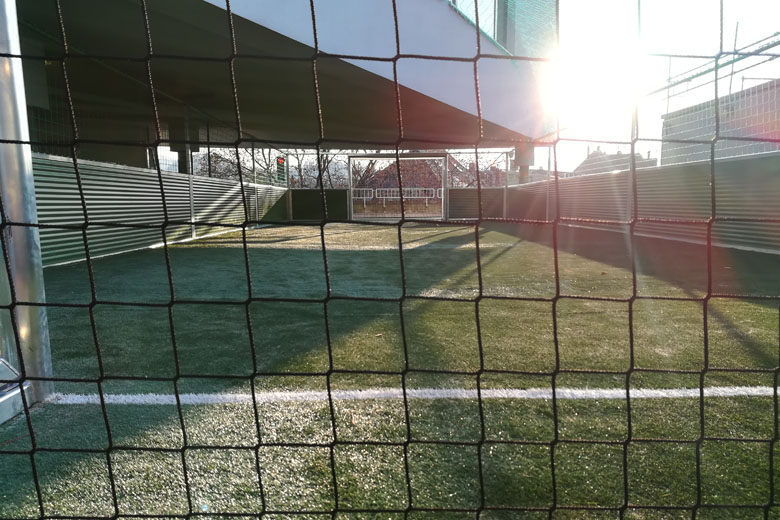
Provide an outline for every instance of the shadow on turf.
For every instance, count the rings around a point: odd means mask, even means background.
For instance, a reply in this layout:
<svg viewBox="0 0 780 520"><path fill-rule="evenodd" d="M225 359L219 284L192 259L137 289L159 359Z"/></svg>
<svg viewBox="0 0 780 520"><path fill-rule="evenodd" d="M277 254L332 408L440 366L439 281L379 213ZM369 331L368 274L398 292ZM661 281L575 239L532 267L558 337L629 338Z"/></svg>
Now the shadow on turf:
<svg viewBox="0 0 780 520"><path fill-rule="evenodd" d="M132 306L97 303L94 308L94 320L101 346L101 367L96 356L89 309L82 307L49 307L55 377L96 379L102 376L175 377L175 370L166 303L169 298L165 261L162 250L147 250L93 261L97 300L115 302L155 302L162 306ZM246 304L219 301L232 296L239 301L247 297L244 249L171 249L172 268L177 295L190 289L189 297L216 296L212 303L175 304L172 310L182 373L252 377L251 351L248 347ZM257 302L248 306L260 372L327 372L328 353L322 302L308 302ZM35 456L37 473L44 485L44 496L62 480L79 480L71 472L81 464L105 464L105 455L71 452L67 449L105 449L109 441L102 414L95 406L46 406L33 409L33 425L38 445L66 451L56 457L40 451ZM414 248L405 259L406 268L418 267L407 273L407 287L414 292L435 286L446 278L451 288L473 279L476 272L476 250L456 247L473 242L473 234L452 237L439 229L434 242ZM324 298L324 270L312 268L323 260L320 250L250 250L250 267L266 294L288 296L293 289L305 290L303 297ZM367 296L361 276L381 279L369 287L368 296L397 298L401 296L400 257L397 250L382 251L328 252L332 289L344 296ZM0 487L7 498L0 508L0 516L10 516L15 507L38 515L29 456L24 451L31 449L26 421L22 418L1 428L2 450L20 450L20 455L0 455L4 461ZM89 304L92 299L84 263L47 269L45 273L49 302ZM165 430L164 424L179 423L175 409L147 410L138 422L110 414L111 445L126 445L145 430ZM352 302L354 313L346 306L337 326L329 315L332 344L382 318L390 307L400 311L398 302ZM287 283L292 274L276 262L295 259L297 274L307 273L311 277L292 286ZM58 390L91 393L97 392L96 384L62 384ZM406 312L423 315L429 307L443 302L416 301ZM473 302L445 302L462 308L473 322ZM384 368L399 373L404 369L403 355ZM435 349L419 362L435 366L438 362ZM223 391L247 382L224 380ZM234 373L238 357L243 357L245 371ZM263 272L280 274L275 281L262 278ZM340 283L343 277L358 277L357 284ZM370 272L356 274L354 266L364 264ZM332 300L329 306L337 307L351 300ZM183 319L176 316L181 308L190 308ZM394 315L390 314L390 325L398 330ZM179 437L174 433L169 441L176 445ZM442 255L442 249L450 248L452 254ZM150 388L141 384L140 392ZM207 382L201 391L209 391Z"/></svg>
<svg viewBox="0 0 780 520"><path fill-rule="evenodd" d="M658 278L682 289L691 296L703 297L707 288L707 258L705 245L635 235L634 242L637 274ZM746 298L755 296L780 298L780 272L776 268L779 255L720 247L712 247L712 265L713 291L717 293L742 295ZM567 226L559 226L559 250L578 255L606 264L631 271L631 253L627 227L613 226L613 230L605 231ZM539 237L527 236L529 240L539 241ZM658 296L668 296L668 294L654 294ZM775 305L770 300L767 305ZM704 241L704 232L700 238Z"/></svg>
<svg viewBox="0 0 780 520"><path fill-rule="evenodd" d="M247 292L243 250L172 250L174 276L181 280L177 289L186 291L188 278L193 284L190 296L217 296L207 304L178 304L173 308L181 365L194 374L203 369L235 369L238 345L243 343L243 377L253 375L247 333L234 332L247 320L245 304L217 302L237 290ZM329 364L322 302L267 302L249 310L259 367L265 372L327 371ZM164 377L174 376L171 340L164 348L150 349L149 335L170 336L166 308L138 307L140 314L130 315L126 306L112 306L107 316L100 316L100 304L96 308L97 327L102 347L103 365L108 375L121 375L129 370ZM269 295L285 294L296 288L307 290L310 298L324 297L324 278L321 251L282 250L249 255L254 277ZM159 265L161 251L148 251L95 262L99 300L148 297L157 283L165 289L153 294L166 301L167 275ZM366 286L372 296L396 297L400 295L400 259L397 251L361 251L359 264L370 266L365 273L356 273L351 253L334 251L328 254L334 290L345 296L365 296ZM456 287L473 282L477 256L473 249L454 249L474 239L470 235L437 239L435 247L420 246L406 261L419 267L409 281L417 291L446 283ZM73 370L70 377L95 377L99 376L87 312L81 308L78 321L71 315L52 312L53 339L60 365ZM104 427L101 432L102 415L84 407L59 407L73 412L36 427L36 432L65 444L64 448L104 448L108 444ZM330 327L332 345L346 342L350 335L383 320L397 330L397 303L334 300L328 305L345 311ZM13 499L0 506L0 515L9 516L7 509L28 505L37 517L32 480L29 455L0 455L7 478L0 481L0 488ZM574 242L562 232L560 250L628 270L627 255L616 253L615 238L587 232ZM655 258L641 272L675 283L683 267L698 258L698 252L671 248L660 250L653 240L640 244ZM166 424L179 422L174 408L155 416L148 410L143 422L111 415L113 444L126 443L145 431L163 435ZM488 500L494 505L530 492L527 487L515 487L516 474L510 465L499 464L489 458L483 459ZM546 506L550 492L548 478L549 454L543 446L532 452L503 454L501 458L535 470L533 495L525 505ZM45 485L79 477L69 473L76 465L104 461L106 456L75 453L54 457L39 453L35 456ZM51 298L74 298L72 275L84 267L72 266L46 272ZM458 323L473 315L473 302L436 302L422 299L413 312L423 314L439 304L463 306L463 314L454 313L454 329L446 332L459 335ZM371 350L389 355L371 359L386 364L389 371L400 371L397 339L385 353L378 342ZM451 455L451 469L471 468L463 476L474 476L476 452L466 447L461 458ZM425 357L414 359L427 369L447 361L433 350ZM17 421L0 442L25 434L25 421ZM436 414L453 418L455 409L444 406ZM366 283L342 283L349 276L365 277ZM190 308L183 322L176 319L177 308ZM700 287L693 282L685 287L687 294L696 294ZM304 273L310 276L291 285L289 280ZM134 338L135 344L119 346L120 339ZM215 340L224 344L222 353L213 351ZM432 453L427 462L443 458L442 453ZM18 440L2 446L4 451L25 440ZM285 339L304 336L313 340L306 342ZM375 334L384 339L388 332L380 327ZM618 491L604 498L609 500L623 497ZM234 384L226 381L228 387L246 384L246 378ZM180 443L178 434L172 432L171 443ZM453 254L442 255L442 248L451 248ZM372 276L382 282L367 286ZM295 269L284 266L294 257ZM499 256L483 261L483 268ZM71 343L70 352L63 352L66 343ZM134 352L144 354L128 361ZM597 465L603 458L597 456L592 462ZM77 372L85 363L89 370ZM109 501L107 514L113 514Z"/></svg>
<svg viewBox="0 0 780 520"><path fill-rule="evenodd" d="M638 277L651 277L681 289L682 294L677 295L655 290L643 291L642 282L638 281L639 294L648 294L654 296L682 296L699 299L706 295L707 285L707 265L706 246L664 239L636 236L633 242ZM741 295L741 299L777 312L779 300L750 298L751 296L780 298L780 272L776 268L779 255L719 247L712 247L712 271L713 293ZM630 272L631 268L631 246L627 232L613 230L609 231L560 226L558 245L560 251L583 257ZM751 356L763 367L776 367L778 360L776 352L768 353L765 347L740 329L739 325L711 304L708 309L709 317L725 325L733 339L750 352ZM528 228L523 228L520 234L525 239L553 247L548 235L538 229L532 234Z"/></svg>

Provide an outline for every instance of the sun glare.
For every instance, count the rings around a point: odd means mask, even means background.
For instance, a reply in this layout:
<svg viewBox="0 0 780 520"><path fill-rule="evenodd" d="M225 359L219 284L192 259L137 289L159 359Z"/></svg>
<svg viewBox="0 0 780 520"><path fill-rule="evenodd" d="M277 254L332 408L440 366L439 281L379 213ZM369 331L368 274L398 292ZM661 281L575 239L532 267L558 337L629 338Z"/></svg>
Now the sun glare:
<svg viewBox="0 0 780 520"><path fill-rule="evenodd" d="M627 21L631 15L620 9L603 9L596 25L575 23L577 19L587 14L579 12L584 8L574 2L567 2L568 11L561 9L560 43L551 63L545 97L548 112L558 118L561 129L567 136L584 139L625 139L630 133L633 110L641 90L641 76L640 63L642 58L635 29Z"/></svg>
<svg viewBox="0 0 780 520"><path fill-rule="evenodd" d="M583 49L570 52L561 52L553 63L552 79L553 84L548 101L551 112L558 117L561 129L571 136L579 138L622 139L630 129L633 109L638 100L639 86L633 64L635 57L628 54L621 56L604 56L593 50L589 52Z"/></svg>

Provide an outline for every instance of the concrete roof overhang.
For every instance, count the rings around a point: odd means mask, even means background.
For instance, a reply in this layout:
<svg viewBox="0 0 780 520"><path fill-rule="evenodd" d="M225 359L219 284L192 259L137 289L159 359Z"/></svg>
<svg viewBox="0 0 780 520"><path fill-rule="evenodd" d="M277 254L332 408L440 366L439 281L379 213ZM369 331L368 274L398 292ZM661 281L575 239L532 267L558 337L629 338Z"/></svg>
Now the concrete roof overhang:
<svg viewBox="0 0 780 520"><path fill-rule="evenodd" d="M155 119L159 119L164 138L185 139L181 127L189 128L188 140L204 140L207 121L211 129L210 141L265 140L278 146L320 144L324 147L387 148L398 142L403 149L513 145L545 134L550 126L541 112L535 63L495 58L479 58L477 72L480 88L480 111L477 107L474 61L452 55L453 60L405 56L392 61L394 54L373 59L348 59L315 53L312 43L295 34L312 19L282 10L267 20L254 6L267 3L233 0L232 28L221 0L147 0L147 19L140 0L62 0L62 19L69 52L64 60L81 139L91 140L155 140ZM35 57L30 60L56 69L65 53L55 3L18 1L23 54ZM441 15L443 46L448 38L473 38L471 45L476 49L476 30L440 0L399 0L399 26L415 17ZM336 12L333 19L318 14L319 34L345 16ZM421 31L407 23L399 33L403 42ZM109 119L124 131L106 133L105 125L92 123ZM482 44L482 53L502 52L487 38ZM370 32L377 20L364 20ZM342 20L346 27L361 20ZM430 33L420 36L431 41Z"/></svg>

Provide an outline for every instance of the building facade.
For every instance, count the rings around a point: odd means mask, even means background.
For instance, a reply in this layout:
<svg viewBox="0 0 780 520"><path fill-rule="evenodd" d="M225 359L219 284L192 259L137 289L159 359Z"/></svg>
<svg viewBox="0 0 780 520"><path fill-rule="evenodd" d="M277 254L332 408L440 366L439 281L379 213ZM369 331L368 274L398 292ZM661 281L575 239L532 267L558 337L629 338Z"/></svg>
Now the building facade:
<svg viewBox="0 0 780 520"><path fill-rule="evenodd" d="M557 23L556 0L450 0L450 3L472 22L476 22L476 12L479 16L479 24L482 31L515 56L540 57L549 56L554 47Z"/></svg>
<svg viewBox="0 0 780 520"><path fill-rule="evenodd" d="M610 155L599 148L588 153L588 157L574 169L570 176L577 176L630 170L632 167L631 154L619 152ZM640 154L636 153L634 156L634 164L636 168L640 168L653 167L657 165L657 159L649 156L645 158Z"/></svg>
<svg viewBox="0 0 780 520"><path fill-rule="evenodd" d="M769 141L780 139L780 112L778 105L780 98L780 80L773 80L720 98L681 109L664 115L663 122L661 164L665 165L706 160L711 159L711 142L718 134L718 140L715 146L715 158L722 158L780 151L780 143ZM716 129L716 106L719 122Z"/></svg>

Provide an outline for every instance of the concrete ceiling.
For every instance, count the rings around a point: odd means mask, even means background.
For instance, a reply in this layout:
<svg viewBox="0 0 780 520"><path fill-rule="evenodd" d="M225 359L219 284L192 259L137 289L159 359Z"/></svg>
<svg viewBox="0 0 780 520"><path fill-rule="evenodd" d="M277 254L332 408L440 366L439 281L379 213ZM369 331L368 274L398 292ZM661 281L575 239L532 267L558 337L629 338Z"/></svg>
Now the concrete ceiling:
<svg viewBox="0 0 780 520"><path fill-rule="evenodd" d="M158 117L167 138L184 139L182 120L189 123L189 139L205 140L207 121L212 141L234 141L240 137L301 146L314 144L322 137L324 147L384 148L402 138L402 148L430 148L474 145L480 141L479 119L471 112L399 83L376 69L381 66L392 68L391 62L372 62L373 71L341 59L321 56L314 62L313 47L235 14L232 18L238 57L233 58L234 77L230 68L232 49L230 25L225 9L202 0L148 0L148 18L153 52L147 72L147 31L140 0L62 0L62 16L70 54L65 63L81 139L128 141L154 139L155 117L149 78L153 83ZM45 56L49 89L63 91L59 63L64 51L55 2L18 0L23 55ZM526 134L483 118L482 145L505 145L528 139ZM466 61L467 73L437 80L474 84L473 65ZM315 62L318 92L314 81Z"/></svg>

